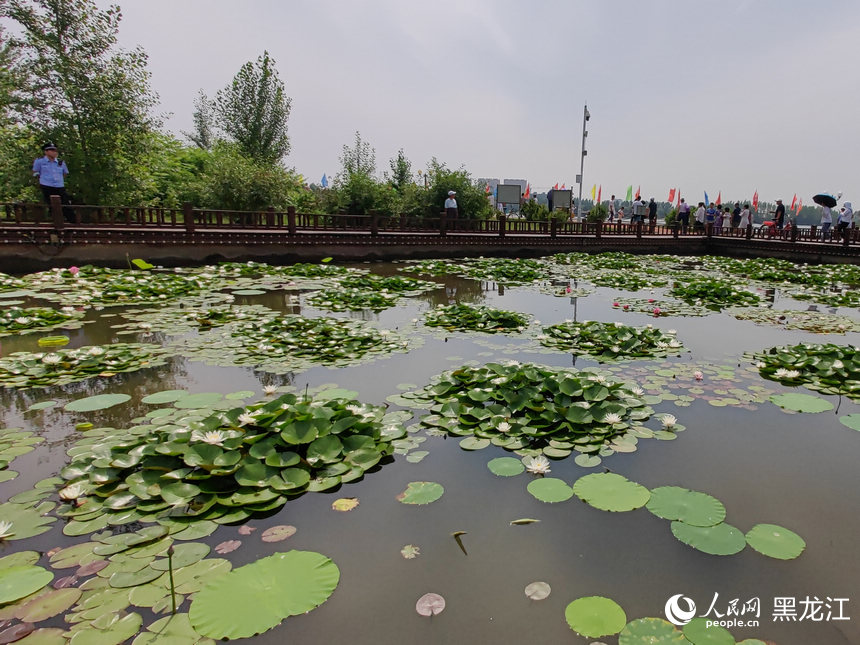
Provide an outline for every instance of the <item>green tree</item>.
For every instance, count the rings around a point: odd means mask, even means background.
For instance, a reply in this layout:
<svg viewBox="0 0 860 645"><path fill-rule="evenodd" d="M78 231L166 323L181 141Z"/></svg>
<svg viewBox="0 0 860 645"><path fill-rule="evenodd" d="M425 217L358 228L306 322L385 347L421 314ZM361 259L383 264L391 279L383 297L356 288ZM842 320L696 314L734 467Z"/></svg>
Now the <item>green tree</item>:
<svg viewBox="0 0 860 645"><path fill-rule="evenodd" d="M287 124L292 100L286 96L284 86L275 68L275 62L265 50L257 61L245 63L229 85L217 93L214 105L217 123L230 139L236 143L244 154L259 161L274 163L279 161L289 152L290 146L287 131Z"/></svg>
<svg viewBox="0 0 860 645"><path fill-rule="evenodd" d="M429 216L437 216L443 208L448 191L453 190L457 193L456 197L460 217L475 219L483 219L488 218L493 214L493 210L486 195L484 185L477 185L465 169L451 170L444 164L433 158L428 164L429 188L424 193L425 214Z"/></svg>
<svg viewBox="0 0 860 645"><path fill-rule="evenodd" d="M351 147L345 144L340 158L341 166L341 171L338 176L337 180L344 181L355 175L359 175L372 178L376 172L375 149L371 146L369 142L363 140L359 131L355 131L354 145Z"/></svg>
<svg viewBox="0 0 860 645"><path fill-rule="evenodd" d="M87 203L126 202L140 194L139 181L132 171L136 161L146 152L147 136L158 124L148 113L158 100L150 89L146 55L141 48L126 52L116 48L121 12L117 5L100 11L93 0L7 0L2 6L2 14L18 24L22 35L10 40L19 50L27 75L24 91L28 98L22 117L43 137L55 140L70 168L69 188L78 199Z"/></svg>
<svg viewBox="0 0 860 645"><path fill-rule="evenodd" d="M413 178L411 166L411 162L406 157L402 148L398 150L397 156L389 161L391 173L387 178L391 186L400 193L406 186L413 183Z"/></svg>
<svg viewBox="0 0 860 645"><path fill-rule="evenodd" d="M186 137L199 148L203 150L210 150L214 145L216 141L215 120L215 106L201 88L194 103L194 111L192 116L194 129L190 132L181 132Z"/></svg>

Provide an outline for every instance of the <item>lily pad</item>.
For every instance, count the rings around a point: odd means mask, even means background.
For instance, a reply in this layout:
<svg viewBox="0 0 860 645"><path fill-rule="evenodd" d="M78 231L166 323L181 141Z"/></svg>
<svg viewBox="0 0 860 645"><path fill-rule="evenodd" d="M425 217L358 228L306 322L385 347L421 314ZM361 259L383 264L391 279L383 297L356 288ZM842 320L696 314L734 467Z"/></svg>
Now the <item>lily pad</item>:
<svg viewBox="0 0 860 645"><path fill-rule="evenodd" d="M725 523L721 523L711 527L698 527L689 525L679 521L672 521L671 529L676 538L685 544L703 552L713 555L733 555L743 550L747 544L744 534L735 527Z"/></svg>
<svg viewBox="0 0 860 645"><path fill-rule="evenodd" d="M651 513L663 519L680 521L693 526L707 527L722 523L727 513L724 506L718 499L704 493L673 486L663 486L651 490L651 497L646 506Z"/></svg>
<svg viewBox="0 0 860 645"><path fill-rule="evenodd" d="M34 623L42 621L62 613L74 605L82 595L81 589L67 588L65 589L53 590L37 597L23 605L16 613L16 618L24 622Z"/></svg>
<svg viewBox="0 0 860 645"><path fill-rule="evenodd" d="M351 511L359 505L359 501L358 498L339 498L332 503L332 509L336 511L345 512Z"/></svg>
<svg viewBox="0 0 860 645"><path fill-rule="evenodd" d="M33 404L27 408L26 412L36 411L51 408L57 405L57 401L53 400L48 400Z"/></svg>
<svg viewBox="0 0 860 645"><path fill-rule="evenodd" d="M618 640L618 645L687 645L687 641L684 636L674 625L663 619L651 617L632 620L621 630Z"/></svg>
<svg viewBox="0 0 860 645"><path fill-rule="evenodd" d="M619 633L625 626L627 621L625 612L616 602L608 598L597 596L579 598L568 604L565 610L565 617L572 630L585 637L594 638Z"/></svg>
<svg viewBox="0 0 860 645"><path fill-rule="evenodd" d="M538 500L549 503L553 503L565 501L571 498L574 492L572 488L563 481L556 478L540 478L530 482L527 487L528 492Z"/></svg>
<svg viewBox="0 0 860 645"><path fill-rule="evenodd" d="M548 597L551 592L551 588L549 584L541 581L531 583L525 587L524 592L527 597L532 600L542 600Z"/></svg>
<svg viewBox="0 0 860 645"><path fill-rule="evenodd" d="M125 402L131 399L131 396L126 394L102 394L75 400L68 403L64 406L64 410L72 412L87 412L106 409Z"/></svg>
<svg viewBox="0 0 860 645"><path fill-rule="evenodd" d="M427 593L420 597L416 603L416 612L422 616L429 617L440 614L445 608L446 604L444 599L441 595L434 593Z"/></svg>
<svg viewBox="0 0 860 645"><path fill-rule="evenodd" d="M236 569L210 583L194 596L189 613L191 624L202 635L217 639L246 638L269 630L290 616L306 613L326 601L338 584L340 573L335 563L322 554L305 551L292 551L273 555Z"/></svg>
<svg viewBox="0 0 860 645"><path fill-rule="evenodd" d="M770 401L782 408L799 412L816 413L831 411L834 407L830 402L817 396L800 393L784 393L786 394L770 395Z"/></svg>
<svg viewBox="0 0 860 645"><path fill-rule="evenodd" d="M778 559L787 560L796 558L802 553L806 546L805 541L797 534L781 526L769 524L756 524L746 535L746 541L753 549L767 556Z"/></svg>
<svg viewBox="0 0 860 645"><path fill-rule="evenodd" d="M853 430L860 431L860 414L851 414L849 415L841 416L839 419L840 423Z"/></svg>
<svg viewBox="0 0 860 645"><path fill-rule="evenodd" d="M262 541L267 542L277 542L282 541L290 537L296 533L296 527L289 525L277 525L264 530L261 536Z"/></svg>
<svg viewBox="0 0 860 645"><path fill-rule="evenodd" d="M410 482L405 490L396 497L399 502L406 504L425 505L433 502L439 499L444 493L444 489L440 484L433 482Z"/></svg>
<svg viewBox="0 0 860 645"><path fill-rule="evenodd" d="M498 476L507 477L519 475L526 470L520 459L509 457L500 457L492 460L486 465L492 473Z"/></svg>
<svg viewBox="0 0 860 645"><path fill-rule="evenodd" d="M184 390L166 390L154 393L141 399L142 403L153 404L157 404L172 403L188 395L188 392Z"/></svg>
<svg viewBox="0 0 860 645"><path fill-rule="evenodd" d="M718 625L708 625L709 620L701 617L693 619L682 628L685 638L693 645L735 645L735 640L729 631L723 627Z"/></svg>
<svg viewBox="0 0 860 645"><path fill-rule="evenodd" d="M0 604L13 602L29 595L43 588L53 580L54 574L41 567L30 565L18 565L0 570Z"/></svg>
<svg viewBox="0 0 860 645"><path fill-rule="evenodd" d="M596 508L606 511L618 512L629 511L643 506L649 501L651 494L648 489L620 475L613 473L593 473L580 478L573 484L573 493L583 501Z"/></svg>
<svg viewBox="0 0 860 645"><path fill-rule="evenodd" d="M113 613L105 626L100 628L93 624L82 630L75 632L70 641L73 645L119 645L137 633L142 623L142 617L136 613L131 613L120 618L119 614Z"/></svg>
<svg viewBox="0 0 860 645"><path fill-rule="evenodd" d="M49 347L53 347L64 346L70 342L70 337L62 335L58 335L56 336L48 336L39 338L37 342L38 346Z"/></svg>

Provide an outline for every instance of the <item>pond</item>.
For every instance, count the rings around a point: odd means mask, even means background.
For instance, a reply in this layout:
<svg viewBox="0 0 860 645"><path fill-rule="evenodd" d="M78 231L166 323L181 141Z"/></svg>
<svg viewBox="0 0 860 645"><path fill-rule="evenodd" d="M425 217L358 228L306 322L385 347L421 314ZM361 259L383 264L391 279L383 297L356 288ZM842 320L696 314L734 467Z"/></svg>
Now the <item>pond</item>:
<svg viewBox="0 0 860 645"><path fill-rule="evenodd" d="M30 643L194 642L253 634L255 642L446 643L859 643L857 612L860 430L859 267L796 266L773 260L570 254L535 260L487 259L283 267L239 263L188 269L101 270L87 267L0 278L0 429L0 533L0 640ZM171 572L180 616L163 628L171 610ZM708 629L704 620L733 622Z"/></svg>

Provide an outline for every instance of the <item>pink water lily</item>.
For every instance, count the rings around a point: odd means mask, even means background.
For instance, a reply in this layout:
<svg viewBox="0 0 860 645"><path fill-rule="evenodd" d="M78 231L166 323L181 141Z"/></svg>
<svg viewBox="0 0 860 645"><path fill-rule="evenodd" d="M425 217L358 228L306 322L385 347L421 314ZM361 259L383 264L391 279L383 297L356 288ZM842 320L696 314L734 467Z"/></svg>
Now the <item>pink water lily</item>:
<svg viewBox="0 0 860 645"><path fill-rule="evenodd" d="M79 273L80 269L76 266L70 266L68 270L72 275L76 275Z"/></svg>
<svg viewBox="0 0 860 645"><path fill-rule="evenodd" d="M661 309L659 307L655 307L653 310L653 314L658 317L661 313Z"/></svg>

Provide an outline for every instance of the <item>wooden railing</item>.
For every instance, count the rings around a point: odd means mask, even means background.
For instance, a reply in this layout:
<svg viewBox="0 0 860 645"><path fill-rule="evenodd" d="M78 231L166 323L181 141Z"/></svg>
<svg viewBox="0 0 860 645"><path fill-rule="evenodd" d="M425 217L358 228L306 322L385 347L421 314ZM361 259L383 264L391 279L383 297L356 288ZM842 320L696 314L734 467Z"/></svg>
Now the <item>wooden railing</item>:
<svg viewBox="0 0 860 645"><path fill-rule="evenodd" d="M447 218L443 211L436 218L405 215L386 216L373 213L365 215L300 213L291 207L286 211L237 211L218 209L198 209L187 203L180 209L170 208L79 205L63 205L56 196L50 205L34 203L0 203L0 229L29 228L104 230L140 229L169 231L210 232L218 230L255 232L272 231L291 234L334 233L365 233L376 236L380 233L463 234L538 236L558 237L567 236L586 236L667 237L680 238L696 236L719 238L756 239L774 241L853 245L860 243L860 229L851 228L839 233L833 228L825 238L818 227L778 230L773 227L760 226L747 228L713 227L698 230L692 225L685 231L678 226L623 222L545 221L513 219L500 215L495 219L484 220L461 218Z"/></svg>

